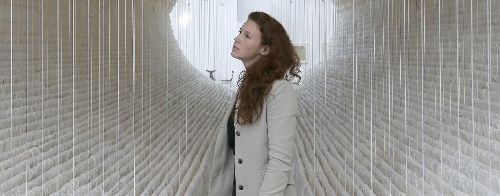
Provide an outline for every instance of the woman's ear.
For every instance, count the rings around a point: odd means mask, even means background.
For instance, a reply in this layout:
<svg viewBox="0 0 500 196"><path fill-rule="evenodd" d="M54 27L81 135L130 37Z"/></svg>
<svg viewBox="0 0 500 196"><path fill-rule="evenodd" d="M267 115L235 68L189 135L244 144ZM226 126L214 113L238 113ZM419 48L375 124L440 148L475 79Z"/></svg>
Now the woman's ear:
<svg viewBox="0 0 500 196"><path fill-rule="evenodd" d="M269 54L270 50L270 46L268 45L264 45L266 46L263 46L261 50L261 55L263 56L267 56L265 55Z"/></svg>

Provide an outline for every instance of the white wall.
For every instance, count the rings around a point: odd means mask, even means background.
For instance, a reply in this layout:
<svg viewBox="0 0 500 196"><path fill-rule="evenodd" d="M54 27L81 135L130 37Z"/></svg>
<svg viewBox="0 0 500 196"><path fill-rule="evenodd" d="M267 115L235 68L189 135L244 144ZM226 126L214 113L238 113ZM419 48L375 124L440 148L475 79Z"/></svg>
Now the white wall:
<svg viewBox="0 0 500 196"><path fill-rule="evenodd" d="M299 89L301 114L299 118L300 126L299 152L306 176L316 176L307 182L316 195L423 195L498 195L500 178L500 111L500 79L498 59L499 30L499 13L494 11L500 7L499 1L426 1L372 1L355 0L351 1L336 1L336 25L332 35L327 61L313 65L314 69Z"/></svg>
<svg viewBox="0 0 500 196"><path fill-rule="evenodd" d="M229 90L211 81L191 66L180 49L172 31L169 14L174 5L173 1L136 1L134 6L131 1L114 0L106 1L91 0L87 1L11 1L1 1L0 6L0 23L4 28L0 32L0 140L0 195L197 195L207 195L207 181L200 180L209 172L210 151L217 128L230 95Z"/></svg>

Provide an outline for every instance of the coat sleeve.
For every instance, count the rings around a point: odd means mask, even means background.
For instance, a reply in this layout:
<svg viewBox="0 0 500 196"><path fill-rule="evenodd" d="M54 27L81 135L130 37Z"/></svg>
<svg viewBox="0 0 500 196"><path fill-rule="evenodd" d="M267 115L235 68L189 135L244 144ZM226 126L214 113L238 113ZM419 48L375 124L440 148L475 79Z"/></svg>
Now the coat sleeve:
<svg viewBox="0 0 500 196"><path fill-rule="evenodd" d="M287 185L289 173L291 172L294 159L293 153L295 146L295 140L297 121L296 117L298 112L297 96L291 84L287 81L283 80L279 80L274 83L273 88L266 100L267 110L267 115L269 146L269 160L260 188L259 195L264 196L273 195L283 195L285 188Z"/></svg>

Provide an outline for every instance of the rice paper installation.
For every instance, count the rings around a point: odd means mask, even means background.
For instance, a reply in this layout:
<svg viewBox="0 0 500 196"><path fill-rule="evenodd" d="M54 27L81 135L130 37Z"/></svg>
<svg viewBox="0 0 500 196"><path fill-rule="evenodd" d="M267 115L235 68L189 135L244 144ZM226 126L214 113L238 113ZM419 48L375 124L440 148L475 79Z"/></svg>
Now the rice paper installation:
<svg viewBox="0 0 500 196"><path fill-rule="evenodd" d="M230 98L236 90L238 76L244 67L230 56L230 47L247 13L238 13L245 0L216 0L212 1L182 0L8 0L0 2L0 55L0 195L207 195L214 143ZM299 99L299 108L295 172L297 195L500 195L500 16L498 12L500 2L491 0L408 0L354 1L334 0L266 0L266 8L254 7L266 11L282 22L301 55L302 82L295 86Z"/></svg>

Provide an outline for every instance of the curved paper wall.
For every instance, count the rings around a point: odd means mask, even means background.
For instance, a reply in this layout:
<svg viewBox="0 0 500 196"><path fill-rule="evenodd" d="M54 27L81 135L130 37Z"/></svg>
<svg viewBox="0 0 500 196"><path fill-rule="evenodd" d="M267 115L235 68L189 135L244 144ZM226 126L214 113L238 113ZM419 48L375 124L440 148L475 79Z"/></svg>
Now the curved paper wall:
<svg viewBox="0 0 500 196"><path fill-rule="evenodd" d="M51 194L100 195L206 195L214 137L231 93L226 87L211 80L195 69L182 54L172 33L169 15L175 1L93 1L5 1L0 4L1 39L0 82L0 192L9 195L47 195ZM300 102L296 176L299 195L500 195L500 111L500 76L498 60L499 16L495 11L500 5L497 1L433 1L402 1L380 2L339 0L332 10L321 10L335 16L335 25L323 61L308 67L301 85L297 86Z"/></svg>

